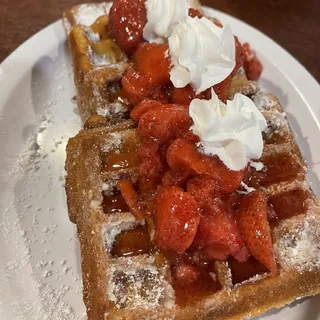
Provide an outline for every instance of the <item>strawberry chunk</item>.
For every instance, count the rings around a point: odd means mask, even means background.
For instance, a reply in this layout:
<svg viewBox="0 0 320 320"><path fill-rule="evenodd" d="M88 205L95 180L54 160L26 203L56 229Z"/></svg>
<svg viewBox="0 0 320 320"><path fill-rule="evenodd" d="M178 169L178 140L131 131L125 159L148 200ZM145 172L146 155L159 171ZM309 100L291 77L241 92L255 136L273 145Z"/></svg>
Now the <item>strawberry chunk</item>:
<svg viewBox="0 0 320 320"><path fill-rule="evenodd" d="M210 170L208 174L217 179L219 183L220 190L225 193L229 193L233 192L239 188L243 179L244 175L243 171L233 171L228 169L221 160L217 157L208 157L210 160Z"/></svg>
<svg viewBox="0 0 320 320"><path fill-rule="evenodd" d="M209 203L204 207L197 234L194 240L193 246L198 247L202 252L206 259L226 260L231 255L241 262L247 261L248 253L238 227L236 223L235 218L232 212L226 210L222 201L218 199L215 199L207 202Z"/></svg>
<svg viewBox="0 0 320 320"><path fill-rule="evenodd" d="M144 141L140 146L138 150L138 156L140 160L139 172L139 176L145 178L152 179L159 178L163 169L164 165L159 148L159 144L155 141L152 140L148 141Z"/></svg>
<svg viewBox="0 0 320 320"><path fill-rule="evenodd" d="M143 100L148 99L156 100L160 103L168 103L171 99L171 89L170 85L166 86L157 86L153 85L148 75L145 75L137 71L132 68L128 68L121 80L122 88L122 92L123 96L127 98L132 105L135 106L142 102Z"/></svg>
<svg viewBox="0 0 320 320"><path fill-rule="evenodd" d="M168 44L158 45L160 44L140 43L134 55L134 59L136 63L137 70L143 74L148 76L152 84L157 85L167 85L170 81L170 67L171 63Z"/></svg>
<svg viewBox="0 0 320 320"><path fill-rule="evenodd" d="M189 172L191 174L200 174L205 173L206 167L205 165L201 166L202 162L201 163L202 158L201 154L197 150L196 146L190 142L184 139L176 139L169 147L167 151L167 161L171 169L178 172L181 171Z"/></svg>
<svg viewBox="0 0 320 320"><path fill-rule="evenodd" d="M173 88L172 93L172 99L173 103L185 105L189 105L194 98L209 100L211 97L211 88L208 89L197 95L191 85L187 85L186 87L182 88Z"/></svg>
<svg viewBox="0 0 320 320"><path fill-rule="evenodd" d="M178 265L175 270L174 276L176 284L181 286L188 285L197 280L200 276L200 272L199 268L191 264L181 261Z"/></svg>
<svg viewBox="0 0 320 320"><path fill-rule="evenodd" d="M208 202L212 201L213 197L218 194L220 190L218 184L217 180L215 180L211 177L207 175L199 175L189 180L187 186L187 190L195 199L198 203L200 207L204 207Z"/></svg>
<svg viewBox="0 0 320 320"><path fill-rule="evenodd" d="M200 142L200 140L199 136L195 135L190 129L189 131L184 134L183 134L182 138L194 144L196 144Z"/></svg>
<svg viewBox="0 0 320 320"><path fill-rule="evenodd" d="M124 75L121 80L123 95L128 99L130 103L134 106L138 105L141 101L149 97L152 90L152 85L149 78L146 76L141 74L133 69L134 68L129 68Z"/></svg>
<svg viewBox="0 0 320 320"><path fill-rule="evenodd" d="M135 108L131 111L130 116L133 120L139 120L143 114L150 110L154 108L157 108L163 105L156 100L146 99L141 102L141 103L134 107Z"/></svg>
<svg viewBox="0 0 320 320"><path fill-rule="evenodd" d="M145 4L145 0L115 0L111 8L109 15L109 28L110 32L115 39L117 43L126 53L130 54L135 50L139 43L143 41L143 30L147 22L147 18Z"/></svg>
<svg viewBox="0 0 320 320"><path fill-rule="evenodd" d="M196 202L192 196L178 187L171 187L162 189L157 197L156 218L156 227L155 242L161 249L175 252L181 254L185 252L191 245L196 234L200 219L200 213Z"/></svg>
<svg viewBox="0 0 320 320"><path fill-rule="evenodd" d="M257 81L260 77L263 70L263 67L261 62L260 61L251 49L250 44L246 43L242 46L244 58L244 68L248 79L250 80Z"/></svg>
<svg viewBox="0 0 320 320"><path fill-rule="evenodd" d="M159 86L154 86L150 93L148 97L151 99L155 100L163 104L169 104L171 101L172 87L170 84L166 86L157 85Z"/></svg>
<svg viewBox="0 0 320 320"><path fill-rule="evenodd" d="M231 86L232 78L233 78L232 74L220 83L214 86L213 87L214 90L219 99L225 103L226 103L228 95L229 90Z"/></svg>
<svg viewBox="0 0 320 320"><path fill-rule="evenodd" d="M183 170L193 175L207 175L218 182L218 185L221 191L227 193L231 193L239 187L243 178L243 171L232 171L227 168L219 158L206 156L200 153L195 145L184 139L177 139L169 146L167 153L167 161L171 169L175 171L179 171Z"/></svg>
<svg viewBox="0 0 320 320"><path fill-rule="evenodd" d="M241 199L238 211L236 216L241 233L251 254L255 257L254 258L264 265L270 270L272 275L277 275L277 267L274 255L270 227L267 218L268 211L267 202L261 191L255 191L246 195Z"/></svg>
<svg viewBox="0 0 320 320"><path fill-rule="evenodd" d="M117 184L122 196L123 197L131 212L138 220L144 218L143 214L140 212L138 204L138 195L134 188L133 183L129 180L120 180Z"/></svg>
<svg viewBox="0 0 320 320"><path fill-rule="evenodd" d="M162 185L166 187L172 186L176 186L183 187L187 181L189 177L189 173L184 171L177 172L172 170L168 170L164 175L162 178Z"/></svg>
<svg viewBox="0 0 320 320"><path fill-rule="evenodd" d="M140 119L138 128L140 136L149 138L150 137L156 139L161 143L168 141L176 137L180 136L184 133L187 132L192 124L192 119L190 118L188 109L186 106L176 105L164 105L161 107L154 108L143 114Z"/></svg>
<svg viewBox="0 0 320 320"><path fill-rule="evenodd" d="M172 97L172 102L176 104L189 105L191 102L196 96L196 94L193 88L189 85L185 86L187 87L181 88L173 88Z"/></svg>

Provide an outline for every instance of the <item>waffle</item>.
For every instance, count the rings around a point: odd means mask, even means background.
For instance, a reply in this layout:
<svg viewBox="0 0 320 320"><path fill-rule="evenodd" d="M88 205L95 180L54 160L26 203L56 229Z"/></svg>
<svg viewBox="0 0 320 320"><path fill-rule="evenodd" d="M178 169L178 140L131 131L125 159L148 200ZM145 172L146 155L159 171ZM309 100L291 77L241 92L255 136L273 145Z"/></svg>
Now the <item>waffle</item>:
<svg viewBox="0 0 320 320"><path fill-rule="evenodd" d="M66 11L63 16L63 23L68 36L70 51L71 51L74 73L74 79L76 90L76 97L80 115L83 122L87 120L90 115L100 115L115 123L120 122L122 119L129 118L128 110L129 104L120 94L121 87L120 82L121 78L128 66L128 59L125 54L109 36L108 31L108 13L111 7L111 3L103 3L99 4L83 4L72 8Z"/></svg>
<svg viewBox="0 0 320 320"><path fill-rule="evenodd" d="M244 179L242 192L249 191L253 188L263 190L279 219L271 221L275 253L280 272L278 276L272 278L264 268L243 274L239 270L240 264L231 258L225 262L214 262L210 267L210 289L200 296L183 292L175 286L171 274L169 261L152 246L153 226L147 221L138 219L130 212L117 187L117 182L122 179L130 179L133 183L137 182L139 161L136 151L141 142L134 121L129 120L128 103L119 95L121 78L130 61L107 34L109 3L79 5L65 12L63 21L68 37L73 61L78 107L85 128L74 138L70 139L67 148L66 172L66 188L69 216L71 221L76 224L81 248L83 294L89 320L132 319L240 319L259 315L271 308L278 308L300 297L314 295L320 292L320 211L319 202L310 189L306 181L307 169L278 99L272 94L261 91L255 82L249 81L242 70L233 78L228 97L231 101L238 92L251 98L267 120L268 126L264 133L264 150L261 160L252 163ZM261 161L265 166L259 171Z"/></svg>
<svg viewBox="0 0 320 320"><path fill-rule="evenodd" d="M244 181L245 188L257 188L263 190L280 219L271 224L276 258L280 271L278 276L272 277L264 270L246 277L238 274L235 260L230 259L226 262L215 262L212 268L212 275L215 280L214 289L202 297L184 296L184 303L179 302L179 294L172 285L170 265L161 254L150 249L150 240L148 234L152 238L153 230L147 230L145 221L136 219L123 203L122 210L114 211L112 202L122 201L117 188L117 180L122 179L131 179L134 183L137 178L138 161L135 152L140 140L133 122L128 121L120 125L83 130L74 138L69 141L67 152L67 182L66 186L70 219L77 224L81 248L84 289L84 299L87 309L89 320L116 319L239 319L252 317L261 314L271 308L280 307L300 297L314 295L320 292L320 211L319 202L306 183L306 167L279 102L273 94L261 91L255 83L246 81L244 74L240 72L236 77L229 93L231 97L236 91L245 92L252 98L267 120L268 126L264 133L264 152L260 161L264 163L264 169L257 172L258 165L253 163ZM134 255L120 247L130 247L133 242L136 246ZM120 167L113 166L120 163Z"/></svg>

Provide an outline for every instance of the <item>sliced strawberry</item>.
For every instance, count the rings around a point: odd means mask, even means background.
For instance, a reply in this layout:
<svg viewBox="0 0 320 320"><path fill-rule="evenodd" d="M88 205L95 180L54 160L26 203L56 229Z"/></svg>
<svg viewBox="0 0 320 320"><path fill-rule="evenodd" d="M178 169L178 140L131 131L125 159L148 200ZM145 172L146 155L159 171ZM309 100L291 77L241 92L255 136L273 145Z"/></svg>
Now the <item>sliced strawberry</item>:
<svg viewBox="0 0 320 320"><path fill-rule="evenodd" d="M178 265L175 270L174 276L176 284L181 286L188 285L197 280L200 276L200 272L199 268L191 264L181 261Z"/></svg>
<svg viewBox="0 0 320 320"><path fill-rule="evenodd" d="M239 188L243 179L244 175L243 171L233 171L228 169L221 160L217 157L213 157L209 159L211 160L211 162L209 174L217 178L219 182L219 186L222 191L226 193L230 193L233 192Z"/></svg>
<svg viewBox="0 0 320 320"><path fill-rule="evenodd" d="M209 100L211 97L211 88L208 89L197 95L195 91L190 84L183 88L173 88L172 95L172 99L173 103L185 105L189 105L190 104L192 100L197 98L200 99Z"/></svg>
<svg viewBox="0 0 320 320"><path fill-rule="evenodd" d="M117 184L122 196L127 204L132 214L138 219L143 219L144 215L140 212L138 204L138 195L131 181L129 180L119 180Z"/></svg>
<svg viewBox="0 0 320 320"><path fill-rule="evenodd" d="M200 142L200 140L199 136L195 135L190 129L189 131L182 135L182 138L194 144L196 144Z"/></svg>
<svg viewBox="0 0 320 320"><path fill-rule="evenodd" d="M202 155L198 152L196 146L190 142L184 139L176 139L169 147L167 151L167 161L171 169L178 172L181 171L189 172L191 174L201 174L206 172L206 166L204 165L196 170L193 168L196 166L200 167L202 159Z"/></svg>
<svg viewBox="0 0 320 320"><path fill-rule="evenodd" d="M267 218L268 211L267 202L261 191L255 191L246 195L241 199L238 211L236 216L241 233L251 254L261 263L267 267L271 271L272 275L277 275L277 266L275 260L273 249L270 227Z"/></svg>
<svg viewBox="0 0 320 320"><path fill-rule="evenodd" d="M202 251L205 258L209 259L226 260L229 255L231 255L240 261L245 261L248 257L248 253L232 212L227 211L222 201L217 199L214 199L207 203L203 210L203 212L195 239L193 245Z"/></svg>
<svg viewBox="0 0 320 320"><path fill-rule="evenodd" d="M159 177L153 178L149 178L140 175L139 178L138 182L138 186L139 192L145 200L146 199L151 200L158 191L161 185L160 186L161 181ZM152 201L150 201L151 206L156 207L154 206ZM153 211L153 207L150 212Z"/></svg>
<svg viewBox="0 0 320 320"><path fill-rule="evenodd" d="M213 87L214 91L221 101L226 102L227 100L228 94L233 76L231 75L230 74L227 78L220 83L214 86Z"/></svg>
<svg viewBox="0 0 320 320"><path fill-rule="evenodd" d="M168 44L158 45L160 44L140 43L134 55L134 59L136 63L137 70L143 74L148 75L150 79L152 84L157 85L167 85L170 81L170 67L171 63Z"/></svg>
<svg viewBox="0 0 320 320"><path fill-rule="evenodd" d="M146 99L142 101L142 102L135 106L133 110L131 111L130 116L133 120L139 120L143 114L152 109L155 108L162 106L162 104L154 100L148 99Z"/></svg>
<svg viewBox="0 0 320 320"><path fill-rule="evenodd" d="M175 252L181 254L185 252L191 245L196 234L200 218L200 213L195 200L190 194L185 192L180 187L170 187L162 189L157 197L156 218L156 227L155 242L161 249Z"/></svg>
<svg viewBox="0 0 320 320"><path fill-rule="evenodd" d="M172 87L172 86L170 83L169 85L163 86L162 85L154 86L149 95L149 98L157 101L163 104L167 104L171 103Z"/></svg>
<svg viewBox="0 0 320 320"><path fill-rule="evenodd" d="M195 199L198 203L200 207L204 207L208 202L212 201L213 197L218 194L220 190L218 184L217 180L216 180L211 177L207 175L199 175L189 180L187 184L187 191L191 194L192 194Z"/></svg>
<svg viewBox="0 0 320 320"><path fill-rule="evenodd" d="M244 195L236 191L233 192L226 195L222 198L227 208L228 208L231 210L237 210L238 206L240 201L243 196Z"/></svg>
<svg viewBox="0 0 320 320"><path fill-rule="evenodd" d="M139 172L139 176L145 178L152 179L159 178L164 167L163 158L162 160L161 154L159 150L159 145L156 141L152 140L148 140L143 142L140 146L138 150L138 156L140 160Z"/></svg>
<svg viewBox="0 0 320 320"><path fill-rule="evenodd" d="M242 46L244 58L244 68L248 79L250 80L257 81L260 77L263 70L263 68L262 64L251 49L250 44L246 43Z"/></svg>
<svg viewBox="0 0 320 320"><path fill-rule="evenodd" d="M142 115L140 119L138 128L140 136L149 138L150 137L156 139L161 143L169 141L173 138L180 136L184 133L187 132L192 124L192 119L190 118L188 109L186 106L176 105L164 105L164 106L152 109Z"/></svg>
<svg viewBox="0 0 320 320"><path fill-rule="evenodd" d="M147 19L145 4L145 0L115 0L111 8L109 15L109 28L110 32L113 36L118 44L125 52L130 54L135 50L139 43L143 41L143 30L146 23Z"/></svg>
<svg viewBox="0 0 320 320"><path fill-rule="evenodd" d="M129 68L124 75L121 80L123 95L128 99L130 103L134 106L138 105L141 101L149 97L152 90L152 85L148 77L139 73L132 68Z"/></svg>
<svg viewBox="0 0 320 320"><path fill-rule="evenodd" d="M172 186L176 186L183 187L187 181L189 177L189 173L184 171L177 172L172 170L169 170L163 175L162 180L162 185L166 187Z"/></svg>
<svg viewBox="0 0 320 320"><path fill-rule="evenodd" d="M206 156L200 153L195 145L184 139L177 139L169 146L167 153L167 161L170 167L175 171L179 171L184 170L194 175L208 175L212 178L217 181L222 192L231 193L239 187L243 178L243 171L232 171L227 168L219 158Z"/></svg>
<svg viewBox="0 0 320 320"><path fill-rule="evenodd" d="M187 87L181 88L173 88L172 97L172 102L176 104L189 105L191 102L196 96L196 94L193 88L189 85L185 86Z"/></svg>

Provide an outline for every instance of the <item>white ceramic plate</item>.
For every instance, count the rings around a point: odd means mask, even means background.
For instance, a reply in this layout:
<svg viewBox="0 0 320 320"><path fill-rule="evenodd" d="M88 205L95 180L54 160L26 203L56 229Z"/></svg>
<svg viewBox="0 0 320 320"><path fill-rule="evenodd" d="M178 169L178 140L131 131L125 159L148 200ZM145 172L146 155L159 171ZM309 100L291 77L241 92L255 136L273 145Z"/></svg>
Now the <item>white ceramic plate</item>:
<svg viewBox="0 0 320 320"><path fill-rule="evenodd" d="M70 59L61 22L57 22L43 30L25 43L3 62L0 68L0 270L0 319L35 320L46 320L83 319L85 310L82 302L79 248L74 227L68 220L64 189L64 174L65 146L68 138L75 135L81 126L76 107L71 101L75 93ZM311 168L309 176L314 191L320 196L320 185L319 181L320 169L319 131L320 109L319 105L320 87L305 69L291 56L269 38L242 22L224 14L210 11L224 23L229 23L242 41L249 41L260 57L265 67L261 82L262 87L275 93L281 100L304 156ZM320 301L318 297L309 300L297 302L279 311L272 311L260 318L271 320L280 319L311 320L320 319Z"/></svg>

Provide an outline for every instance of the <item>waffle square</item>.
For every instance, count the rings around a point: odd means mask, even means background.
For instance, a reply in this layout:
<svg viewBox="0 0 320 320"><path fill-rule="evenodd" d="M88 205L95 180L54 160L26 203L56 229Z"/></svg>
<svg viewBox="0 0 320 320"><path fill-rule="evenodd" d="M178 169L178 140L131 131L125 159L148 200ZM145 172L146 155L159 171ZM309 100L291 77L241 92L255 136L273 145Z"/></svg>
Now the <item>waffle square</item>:
<svg viewBox="0 0 320 320"><path fill-rule="evenodd" d="M121 97L120 90L121 92L120 80L128 66L128 59L125 54L109 36L108 31L108 13L111 7L111 3L102 3L100 4L85 4L74 7L66 11L63 16L63 23L68 36L70 50L72 58L76 91L76 98L81 118L84 122L92 115L100 115L115 122L124 118L129 118L128 110L129 105L126 99Z"/></svg>

